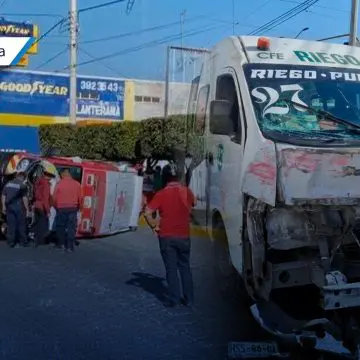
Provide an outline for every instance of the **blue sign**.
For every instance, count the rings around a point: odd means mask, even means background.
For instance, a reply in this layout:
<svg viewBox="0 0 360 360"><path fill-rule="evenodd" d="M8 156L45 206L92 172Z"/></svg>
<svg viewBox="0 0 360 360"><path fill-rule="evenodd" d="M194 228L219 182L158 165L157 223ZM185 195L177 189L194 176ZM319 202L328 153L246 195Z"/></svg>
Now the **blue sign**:
<svg viewBox="0 0 360 360"><path fill-rule="evenodd" d="M40 154L40 139L39 135L38 128L33 127L15 126L0 126L0 152L29 152L35 154Z"/></svg>
<svg viewBox="0 0 360 360"><path fill-rule="evenodd" d="M3 20L5 19L0 19L0 36L22 37L30 37L34 36L34 24L16 22L8 21Z"/></svg>
<svg viewBox="0 0 360 360"><path fill-rule="evenodd" d="M30 72L8 71L0 71L0 113L4 114L19 114L39 116L58 117L69 117L69 77L65 75L45 74ZM124 96L125 82L122 80L78 77L77 82L77 118L90 119L117 120L123 120L124 116Z"/></svg>

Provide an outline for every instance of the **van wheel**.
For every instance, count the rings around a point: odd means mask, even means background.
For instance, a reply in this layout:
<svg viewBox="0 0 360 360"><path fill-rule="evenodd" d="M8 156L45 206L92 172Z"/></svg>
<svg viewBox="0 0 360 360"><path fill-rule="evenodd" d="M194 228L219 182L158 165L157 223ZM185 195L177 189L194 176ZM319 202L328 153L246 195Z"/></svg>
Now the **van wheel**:
<svg viewBox="0 0 360 360"><path fill-rule="evenodd" d="M216 284L221 296L229 300L234 300L240 298L241 281L240 277L236 270L233 266L231 260L226 232L223 223L221 219L217 219L214 223L213 228L213 248L214 268Z"/></svg>

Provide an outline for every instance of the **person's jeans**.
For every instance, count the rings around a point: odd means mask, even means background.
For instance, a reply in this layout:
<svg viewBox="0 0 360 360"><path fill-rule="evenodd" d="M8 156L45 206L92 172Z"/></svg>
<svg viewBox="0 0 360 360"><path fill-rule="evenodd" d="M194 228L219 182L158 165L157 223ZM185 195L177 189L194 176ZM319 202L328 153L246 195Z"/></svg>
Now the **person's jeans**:
<svg viewBox="0 0 360 360"><path fill-rule="evenodd" d="M45 212L38 209L35 209L35 217L34 230L35 234L34 243L36 245L42 245L45 243L45 239L49 231L49 220L47 215Z"/></svg>
<svg viewBox="0 0 360 360"><path fill-rule="evenodd" d="M55 219L56 233L57 237L59 246L64 247L69 250L74 250L74 244L76 236L77 226L77 214L78 210L74 208L66 208L62 209L57 209L56 220Z"/></svg>
<svg viewBox="0 0 360 360"><path fill-rule="evenodd" d="M194 298L193 289L193 283L192 274L190 266L190 255L191 243L189 238L185 239L166 237L159 237L159 242L161 254L166 270L166 278L168 286L170 300L176 304L179 304L181 300L180 284L178 275L178 271L180 275L184 299L189 304L193 303Z"/></svg>
<svg viewBox="0 0 360 360"><path fill-rule="evenodd" d="M15 246L17 242L24 246L27 241L27 230L26 215L25 210L20 207L9 207L6 211L7 236L7 242L9 246Z"/></svg>

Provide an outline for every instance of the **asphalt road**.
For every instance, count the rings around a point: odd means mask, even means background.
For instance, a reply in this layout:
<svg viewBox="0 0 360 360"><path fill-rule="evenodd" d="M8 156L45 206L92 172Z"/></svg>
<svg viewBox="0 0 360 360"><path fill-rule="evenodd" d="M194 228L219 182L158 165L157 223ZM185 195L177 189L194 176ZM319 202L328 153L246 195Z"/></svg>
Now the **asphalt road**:
<svg viewBox="0 0 360 360"><path fill-rule="evenodd" d="M45 246L40 248L10 249L4 243L0 243L0 359L69 360L73 359L140 360L182 359L211 360L226 359L228 341L255 339L259 331L238 299L232 301L223 299L219 294L213 274L211 245L207 239L201 238L193 239L192 265L196 290L196 303L193 309L166 309L162 304L165 289L164 272L156 238L145 229L141 229L136 232L118 235L114 237L81 242L75 253L69 254Z"/></svg>

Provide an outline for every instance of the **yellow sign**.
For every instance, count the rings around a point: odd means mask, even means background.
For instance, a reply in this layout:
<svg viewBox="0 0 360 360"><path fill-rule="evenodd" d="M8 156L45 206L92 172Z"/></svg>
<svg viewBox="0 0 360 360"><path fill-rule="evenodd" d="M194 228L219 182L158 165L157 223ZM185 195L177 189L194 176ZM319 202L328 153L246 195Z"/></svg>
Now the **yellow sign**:
<svg viewBox="0 0 360 360"><path fill-rule="evenodd" d="M28 66L29 62L29 55L27 54L25 54L20 60L18 64L16 66L20 67L24 67Z"/></svg>
<svg viewBox="0 0 360 360"><path fill-rule="evenodd" d="M39 29L37 25L33 25L32 34L32 36L36 39L35 42L30 48L27 52L29 54L37 54L38 52L38 45Z"/></svg>

